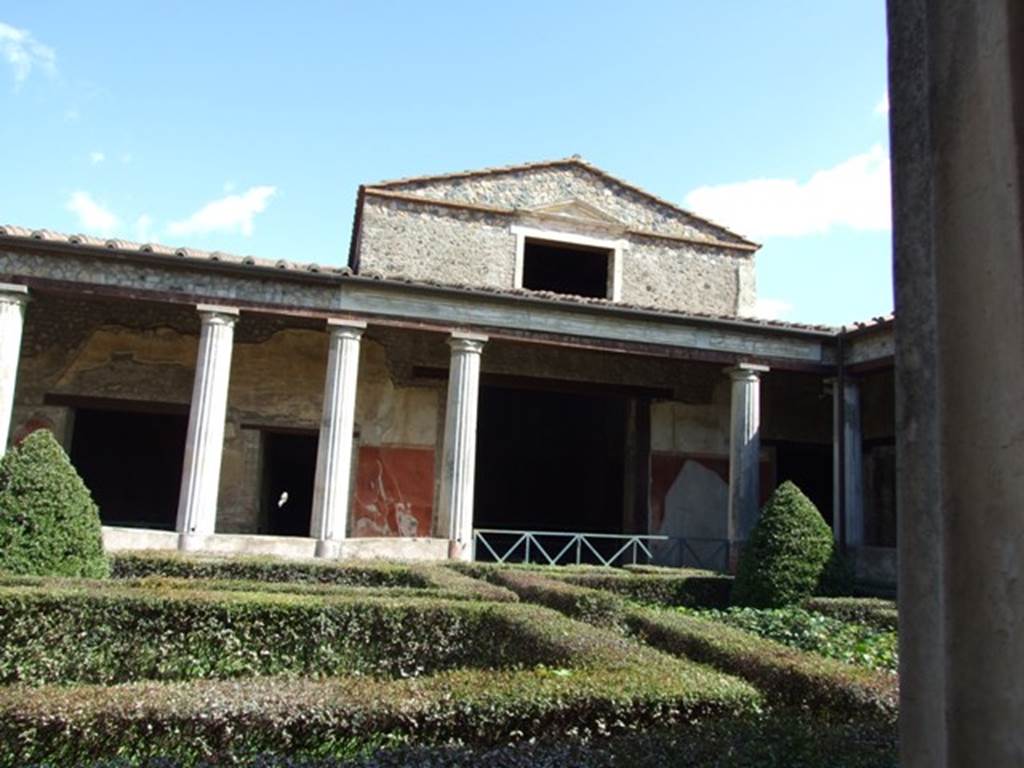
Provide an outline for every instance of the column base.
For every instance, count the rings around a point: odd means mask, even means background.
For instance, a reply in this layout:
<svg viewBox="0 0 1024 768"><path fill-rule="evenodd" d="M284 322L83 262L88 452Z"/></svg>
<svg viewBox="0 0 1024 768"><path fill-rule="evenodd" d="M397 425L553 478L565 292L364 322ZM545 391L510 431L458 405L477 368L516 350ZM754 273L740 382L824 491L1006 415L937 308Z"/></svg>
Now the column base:
<svg viewBox="0 0 1024 768"><path fill-rule="evenodd" d="M334 540L320 539L316 541L314 556L317 558L338 559L341 551L341 542Z"/></svg>
<svg viewBox="0 0 1024 768"><path fill-rule="evenodd" d="M469 562L473 562L473 550L472 546L466 545L457 540L449 540L448 551L448 559L458 561Z"/></svg>
<svg viewBox="0 0 1024 768"><path fill-rule="evenodd" d="M207 537L203 535L191 533L179 533L178 538L177 549L182 552L192 552L204 549Z"/></svg>

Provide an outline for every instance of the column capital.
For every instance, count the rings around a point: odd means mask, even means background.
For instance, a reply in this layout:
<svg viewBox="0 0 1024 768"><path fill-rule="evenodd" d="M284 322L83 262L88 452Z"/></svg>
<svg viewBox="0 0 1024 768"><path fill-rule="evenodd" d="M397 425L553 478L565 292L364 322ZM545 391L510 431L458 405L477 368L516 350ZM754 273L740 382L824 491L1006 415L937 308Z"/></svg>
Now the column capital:
<svg viewBox="0 0 1024 768"><path fill-rule="evenodd" d="M0 303L8 304L25 305L29 299L28 290L27 286L18 284L0 283Z"/></svg>
<svg viewBox="0 0 1024 768"><path fill-rule="evenodd" d="M453 331L447 341L453 352L473 354L481 354L484 344L490 339L487 335L469 332Z"/></svg>
<svg viewBox="0 0 1024 768"><path fill-rule="evenodd" d="M235 307L221 305L205 304L199 304L196 308L204 324L221 325L233 325L238 321L239 315L239 309Z"/></svg>
<svg viewBox="0 0 1024 768"><path fill-rule="evenodd" d="M329 333L336 336L357 340L361 337L367 327L366 322L353 319L343 318L327 318L327 328Z"/></svg>
<svg viewBox="0 0 1024 768"><path fill-rule="evenodd" d="M749 363L739 363L732 367L725 369L725 373L734 381L755 381L759 379L760 375L769 371L770 367L765 365Z"/></svg>

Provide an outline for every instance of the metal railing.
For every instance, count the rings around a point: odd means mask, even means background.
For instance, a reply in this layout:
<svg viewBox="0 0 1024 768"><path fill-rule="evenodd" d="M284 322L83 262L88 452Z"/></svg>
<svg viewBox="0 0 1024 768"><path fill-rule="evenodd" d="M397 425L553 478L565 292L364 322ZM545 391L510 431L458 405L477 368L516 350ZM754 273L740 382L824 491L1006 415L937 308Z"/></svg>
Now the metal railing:
<svg viewBox="0 0 1024 768"><path fill-rule="evenodd" d="M729 562L729 544L728 540L673 537L665 535L647 535L514 530L502 529L475 529L474 534L474 559L493 562L549 565L594 564L611 567L633 564L652 564L672 566L691 566L725 571Z"/></svg>

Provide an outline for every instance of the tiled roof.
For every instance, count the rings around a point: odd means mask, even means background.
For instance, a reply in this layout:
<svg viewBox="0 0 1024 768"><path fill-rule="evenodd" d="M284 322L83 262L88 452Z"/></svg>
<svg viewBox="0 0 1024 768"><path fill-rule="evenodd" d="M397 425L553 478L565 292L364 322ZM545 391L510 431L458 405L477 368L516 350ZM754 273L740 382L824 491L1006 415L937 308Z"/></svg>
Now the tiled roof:
<svg viewBox="0 0 1024 768"><path fill-rule="evenodd" d="M174 256L197 262L222 262L254 267L306 272L321 272L335 274L349 275L353 272L347 267L324 266L314 263L300 263L281 259L277 260L231 254L220 251L208 251L185 247L176 247L153 243L142 243L121 239L108 239L82 234L67 234L45 229L31 229L14 225L0 225L0 240L6 238L27 241L40 241L96 248L104 248L123 253Z"/></svg>
<svg viewBox="0 0 1024 768"><path fill-rule="evenodd" d="M555 167L577 167L585 169L615 184L649 200L692 219L711 225L741 243L758 249L760 245L714 221L683 208L677 204L655 195L644 189L615 176L588 162L577 154L566 158L476 169L456 172L400 178L365 185L367 189L385 189L419 183L504 174Z"/></svg>
<svg viewBox="0 0 1024 768"><path fill-rule="evenodd" d="M218 251L208 251L150 243L140 243L119 239L107 239L79 234L67 234L46 230L37 230L11 225L0 225L0 248L5 240L25 243L46 242L77 248L103 248L120 254L140 256L178 257L194 264L198 268L211 263L224 263L261 270L277 270L289 273L314 273L354 280L370 280L383 283L430 287L476 295L496 295L525 300L535 300L553 304L584 305L685 319L705 320L753 328L835 335L842 329L831 326L695 312L679 312L613 301L609 299L569 295L550 292L508 288L493 288L446 283L438 281L379 275L362 271L357 274L345 266L329 266L236 255Z"/></svg>

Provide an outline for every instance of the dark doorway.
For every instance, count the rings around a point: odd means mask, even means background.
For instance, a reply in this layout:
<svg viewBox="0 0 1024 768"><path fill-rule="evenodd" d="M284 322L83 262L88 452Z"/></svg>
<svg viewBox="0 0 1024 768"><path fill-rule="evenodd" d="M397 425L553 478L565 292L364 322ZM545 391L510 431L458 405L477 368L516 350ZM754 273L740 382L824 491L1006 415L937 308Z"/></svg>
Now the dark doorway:
<svg viewBox="0 0 1024 768"><path fill-rule="evenodd" d="M548 291L557 293L602 298L608 298L608 272L611 253L608 249L598 249L568 244L527 239L524 245L523 264L523 288Z"/></svg>
<svg viewBox="0 0 1024 768"><path fill-rule="evenodd" d="M98 504L102 522L107 525L140 527L173 530L175 526L187 429L187 416L183 414L158 414L81 408L76 410L70 457Z"/></svg>
<svg viewBox="0 0 1024 768"><path fill-rule="evenodd" d="M262 534L309 537L318 441L317 434L273 432L263 432L263 469Z"/></svg>
<svg viewBox="0 0 1024 768"><path fill-rule="evenodd" d="M474 528L621 533L623 521L627 399L614 395L505 388L485 385L481 390L475 499Z"/></svg>
<svg viewBox="0 0 1024 768"><path fill-rule="evenodd" d="M776 480L779 485L788 480L794 483L817 507L825 521L831 526L833 511L833 458L831 445L808 443L777 441L765 441L765 445L775 446L776 452Z"/></svg>

